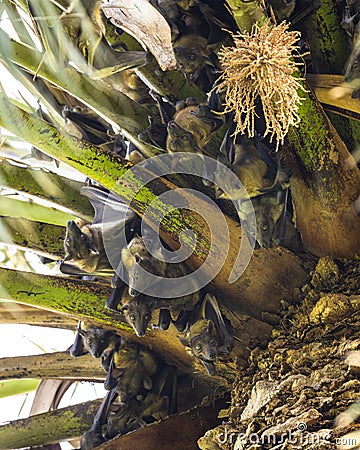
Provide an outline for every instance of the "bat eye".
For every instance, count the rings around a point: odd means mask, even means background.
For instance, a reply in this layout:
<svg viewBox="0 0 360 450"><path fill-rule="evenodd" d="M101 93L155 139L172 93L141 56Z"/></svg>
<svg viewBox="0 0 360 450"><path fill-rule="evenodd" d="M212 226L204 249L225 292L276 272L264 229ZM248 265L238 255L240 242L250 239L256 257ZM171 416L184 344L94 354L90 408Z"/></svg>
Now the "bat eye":
<svg viewBox="0 0 360 450"><path fill-rule="evenodd" d="M183 141L188 142L189 141L189 137L186 135L185 134L182 138Z"/></svg>
<svg viewBox="0 0 360 450"><path fill-rule="evenodd" d="M149 318L149 314L147 314L149 313L145 314L144 318L145 316L145 320L148 320Z"/></svg>
<svg viewBox="0 0 360 450"><path fill-rule="evenodd" d="M214 340L213 338L209 340L209 344L212 346L215 346L217 344L215 340L215 338Z"/></svg>
<svg viewBox="0 0 360 450"><path fill-rule="evenodd" d="M90 345L92 344L92 339L91 338L87 338L86 341L87 344Z"/></svg>
<svg viewBox="0 0 360 450"><path fill-rule="evenodd" d="M86 235L82 233L80 237L81 237L82 240L86 240Z"/></svg>
<svg viewBox="0 0 360 450"><path fill-rule="evenodd" d="M269 228L268 224L264 224L263 226L262 224L262 229L263 231L267 231Z"/></svg>
<svg viewBox="0 0 360 450"><path fill-rule="evenodd" d="M188 55L190 61L194 61L196 58L196 54L192 53L190 53L189 56Z"/></svg>
<svg viewBox="0 0 360 450"><path fill-rule="evenodd" d="M197 343L199 344L194 345L196 346L194 347L197 352L201 351L202 347L201 344Z"/></svg>
<svg viewBox="0 0 360 450"><path fill-rule="evenodd" d="M70 245L72 240L70 239L72 238L68 237L65 242L66 242L66 244Z"/></svg>
<svg viewBox="0 0 360 450"><path fill-rule="evenodd" d="M131 322L135 322L136 316L135 318L135 314L130 314L129 319L130 317Z"/></svg>

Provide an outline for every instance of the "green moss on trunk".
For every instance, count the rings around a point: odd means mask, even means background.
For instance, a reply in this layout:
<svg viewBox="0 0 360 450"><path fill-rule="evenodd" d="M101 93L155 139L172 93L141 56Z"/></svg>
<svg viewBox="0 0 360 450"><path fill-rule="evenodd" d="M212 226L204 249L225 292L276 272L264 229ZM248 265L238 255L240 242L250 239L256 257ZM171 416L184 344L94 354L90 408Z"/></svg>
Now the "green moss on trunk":
<svg viewBox="0 0 360 450"><path fill-rule="evenodd" d="M2 449L12 449L53 443L57 443L62 440L66 440L80 436L91 427L95 415L100 405L101 400L95 400L37 415L24 419L17 420L0 427L0 441Z"/></svg>
<svg viewBox="0 0 360 450"><path fill-rule="evenodd" d="M80 195L80 189L85 183L76 181L42 170L27 168L23 168L10 164L3 160L0 165L0 185L6 187L53 202L57 205L67 208L73 211L80 217L88 220L93 217L93 208L85 196Z"/></svg>
<svg viewBox="0 0 360 450"><path fill-rule="evenodd" d="M60 226L53 225L41 222L37 222L21 219L22 220L6 217L0 217L0 242L9 244L13 244L27 249L36 251L59 257L59 258L64 256L63 242L65 235L65 228Z"/></svg>

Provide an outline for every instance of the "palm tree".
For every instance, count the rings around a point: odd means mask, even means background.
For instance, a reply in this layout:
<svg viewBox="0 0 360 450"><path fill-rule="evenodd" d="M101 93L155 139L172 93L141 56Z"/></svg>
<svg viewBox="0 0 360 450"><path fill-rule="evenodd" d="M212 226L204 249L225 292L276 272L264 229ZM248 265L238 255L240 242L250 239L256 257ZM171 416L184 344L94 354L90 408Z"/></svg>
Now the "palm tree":
<svg viewBox="0 0 360 450"><path fill-rule="evenodd" d="M16 260L18 264L25 248L51 261L50 267L64 257L63 242L67 221L76 217L91 223L94 211L86 198L79 193L87 177L117 194L145 220L156 227L158 217L167 217L161 222L160 236L167 245L176 250L179 236L188 226L197 238L196 247L185 241L192 252L187 262L191 270L200 267L213 249L209 220L215 208L200 196L181 192L188 206L185 210L171 210L161 197L162 192L191 186L214 200L213 192L195 178L180 173L161 177L146 185L147 169L131 171L132 164L124 156L131 144L146 158L166 154L163 117L161 117L155 95L149 93L149 86L170 104L195 96L200 102L206 102L208 89L204 88L204 72L198 78L191 72L182 74L172 49L178 45L182 31L171 16L171 10L183 15L193 34L203 22L207 33L209 54L201 54L206 67L212 64L209 56L218 53L222 44L232 45L232 38L218 30L226 26L233 31L250 31L255 22L261 25L266 17L258 2L169 2L165 11L159 2L152 2L150 24L145 14L131 15L131 6L148 7L147 2L130 2L121 8L112 2L80 0L73 2L4 0L0 3L3 27L0 29L2 73L6 73L6 80L15 79L20 96L10 92L8 81L1 81L0 124L3 128L1 155L1 242L17 247ZM349 110L342 106L343 102L329 95L329 81L340 84L343 77L317 74L341 74L349 52L333 1L323 1L322 6L297 24L307 30L312 60L307 65L313 73L307 78L314 90L303 79L303 101L298 111L299 127L291 127L280 151L291 174L290 185L295 220L304 245L299 253L274 245L271 248L256 248L244 274L233 283L229 283L241 243L247 242L228 201L219 201L230 240L219 240L218 252L224 265L211 281L211 289L218 294L222 311L230 320L235 336L235 347L226 361L219 364L217 377L209 377L199 364L194 374L194 359L186 353L174 329L154 331L140 340L160 357L178 368L184 379L193 378L197 392L182 404L185 414L178 414L157 425L137 431L136 448L149 448L149 437L155 446L164 445L160 429L166 429L167 447L178 445L176 430L187 426L189 441L174 448L194 448L196 440L221 420L216 420L219 409L226 407L218 400L215 413L211 407L198 406L205 395L212 400L229 392L241 371L270 338L273 327L278 328L285 307L287 315L296 302L312 300L293 292L310 281L309 273L320 256L318 268L331 258L353 258L360 253L359 221L355 213L360 197L359 170L351 155L358 142L358 106L348 99ZM122 315L105 308L105 299L111 292L109 278L97 282L65 276L48 270L45 264L0 268L2 311L13 308L15 321L74 329L79 318L116 331L121 335L139 343ZM6 449L49 444L79 436L89 429L100 402L90 402L11 423L0 428L0 441ZM19 360L4 357L0 363L3 378L61 379L56 385L41 385L44 393L51 397L48 407L56 408L63 392L69 386L65 379L101 380L106 378L99 364L86 355L74 360L65 352L20 359L25 371L18 371ZM240 416L236 406L242 388L248 394L255 382L261 380L261 365L250 361L251 370L257 371L253 381L238 382L233 392L233 408L222 414L238 420ZM141 137L150 124L160 124L162 142ZM211 143L218 149L227 130L227 124L211 133ZM131 438L128 434L118 438L123 448L131 448ZM325 270L336 273L336 265L325 265ZM220 443L215 431L209 441ZM315 34L320 21L325 27ZM162 23L156 32L149 27ZM264 352L264 367L270 369ZM3 322L11 320L2 312ZM340 299L330 296L330 304ZM339 294L333 285L329 292ZM296 28L295 16L289 16ZM32 151L30 160L23 157ZM34 155L44 160L39 164ZM354 306L346 311L351 316Z"/></svg>

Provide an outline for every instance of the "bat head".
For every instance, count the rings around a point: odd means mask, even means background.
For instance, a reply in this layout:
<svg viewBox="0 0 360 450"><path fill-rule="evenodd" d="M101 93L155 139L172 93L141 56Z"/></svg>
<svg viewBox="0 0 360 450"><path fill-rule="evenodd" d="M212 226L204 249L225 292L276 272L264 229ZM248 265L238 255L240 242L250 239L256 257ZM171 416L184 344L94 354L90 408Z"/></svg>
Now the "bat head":
<svg viewBox="0 0 360 450"><path fill-rule="evenodd" d="M185 74L192 74L200 70L207 64L207 60L206 56L202 55L197 49L193 48L189 48L181 46L177 46L174 48L174 52L177 63L177 68Z"/></svg>
<svg viewBox="0 0 360 450"><path fill-rule="evenodd" d="M91 327L86 330L82 330L81 328L78 328L78 333L83 337L84 347L92 356L96 358L100 358L109 346L113 337L115 336L115 333L109 330L104 330L100 328L95 327Z"/></svg>
<svg viewBox="0 0 360 450"><path fill-rule="evenodd" d="M92 252L89 236L85 234L75 221L72 220L67 222L66 229L66 234L64 242L64 248L66 255L66 259L71 259L78 260L87 258Z"/></svg>
<svg viewBox="0 0 360 450"><path fill-rule="evenodd" d="M174 121L170 121L167 128L168 134L166 145L168 153L184 152L193 153L201 153L194 136L192 133L183 128Z"/></svg>
<svg viewBox="0 0 360 450"><path fill-rule="evenodd" d="M167 263L161 259L156 258L156 254L160 257L162 256L162 252L161 248L155 248L151 249L151 254L146 246L142 237L136 236L128 244L127 248L123 249L121 255L123 264L128 274L129 293L131 297L136 297L154 282L152 275L164 277L166 274Z"/></svg>
<svg viewBox="0 0 360 450"><path fill-rule="evenodd" d="M121 308L120 311L124 315L127 322L133 329L138 337L144 337L152 317L151 302L146 300L142 297L138 297L130 301Z"/></svg>
<svg viewBox="0 0 360 450"><path fill-rule="evenodd" d="M214 327L212 320L199 320L191 327L190 332L190 339L180 338L180 339L184 346L186 346L190 348L193 355L198 359L202 361L215 361L218 351L218 347L219 345L217 340L214 336L215 332Z"/></svg>

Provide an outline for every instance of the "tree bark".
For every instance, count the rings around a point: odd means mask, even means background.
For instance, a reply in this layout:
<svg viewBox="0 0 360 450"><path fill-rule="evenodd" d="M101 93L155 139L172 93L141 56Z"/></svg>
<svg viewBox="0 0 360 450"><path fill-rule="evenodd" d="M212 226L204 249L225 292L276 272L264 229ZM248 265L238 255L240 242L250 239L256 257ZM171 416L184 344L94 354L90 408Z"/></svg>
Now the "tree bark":
<svg viewBox="0 0 360 450"><path fill-rule="evenodd" d="M63 227L42 222L37 222L24 219L19 220L18 218L2 217L0 215L0 243L15 245L25 250L30 250L46 254L55 258L60 259L64 257L63 241L65 236L65 228Z"/></svg>
<svg viewBox="0 0 360 450"><path fill-rule="evenodd" d="M0 301L0 324L26 324L36 326L56 328L69 329L75 330L77 325L77 320L63 314L58 314L55 312L49 311L24 304L20 304L13 301Z"/></svg>
<svg viewBox="0 0 360 450"><path fill-rule="evenodd" d="M119 448L129 450L157 450L160 448L166 450L194 450L196 446L196 441L210 428L221 422L217 417L217 412L221 406L219 401L214 405L203 407L197 407L193 409L167 418L158 423L154 423L113 439L98 447L98 450L118 450Z"/></svg>
<svg viewBox="0 0 360 450"><path fill-rule="evenodd" d="M0 185L9 188L14 189L25 195L28 194L54 203L59 206L69 209L79 217L85 220L91 220L94 213L92 206L85 196L80 195L80 189L85 183L72 180L50 172L47 172L41 169L33 169L30 167L24 168L10 164L5 160L1 160L0 167Z"/></svg>
<svg viewBox="0 0 360 450"><path fill-rule="evenodd" d="M296 222L300 232L305 249L319 256L325 256L353 258L360 250L360 222L356 214L354 203L360 195L360 172L353 158L342 141L312 92L305 93L306 99L300 107L300 115L302 119L298 128L291 129L288 135L288 141L295 154L289 156L289 162L293 172L290 180L292 196L294 202L296 214Z"/></svg>
<svg viewBox="0 0 360 450"><path fill-rule="evenodd" d="M89 354L76 358L71 357L69 351L64 351L38 355L34 355L15 357L0 358L0 380L22 378L44 378L65 379L78 380L101 381L105 379L106 375L101 365L101 361L94 358Z"/></svg>
<svg viewBox="0 0 360 450"><path fill-rule="evenodd" d="M92 426L94 417L101 403L101 399L59 409L27 418L14 421L0 427L0 441L2 449L12 449L46 444L57 443L62 440L68 440L80 436Z"/></svg>

